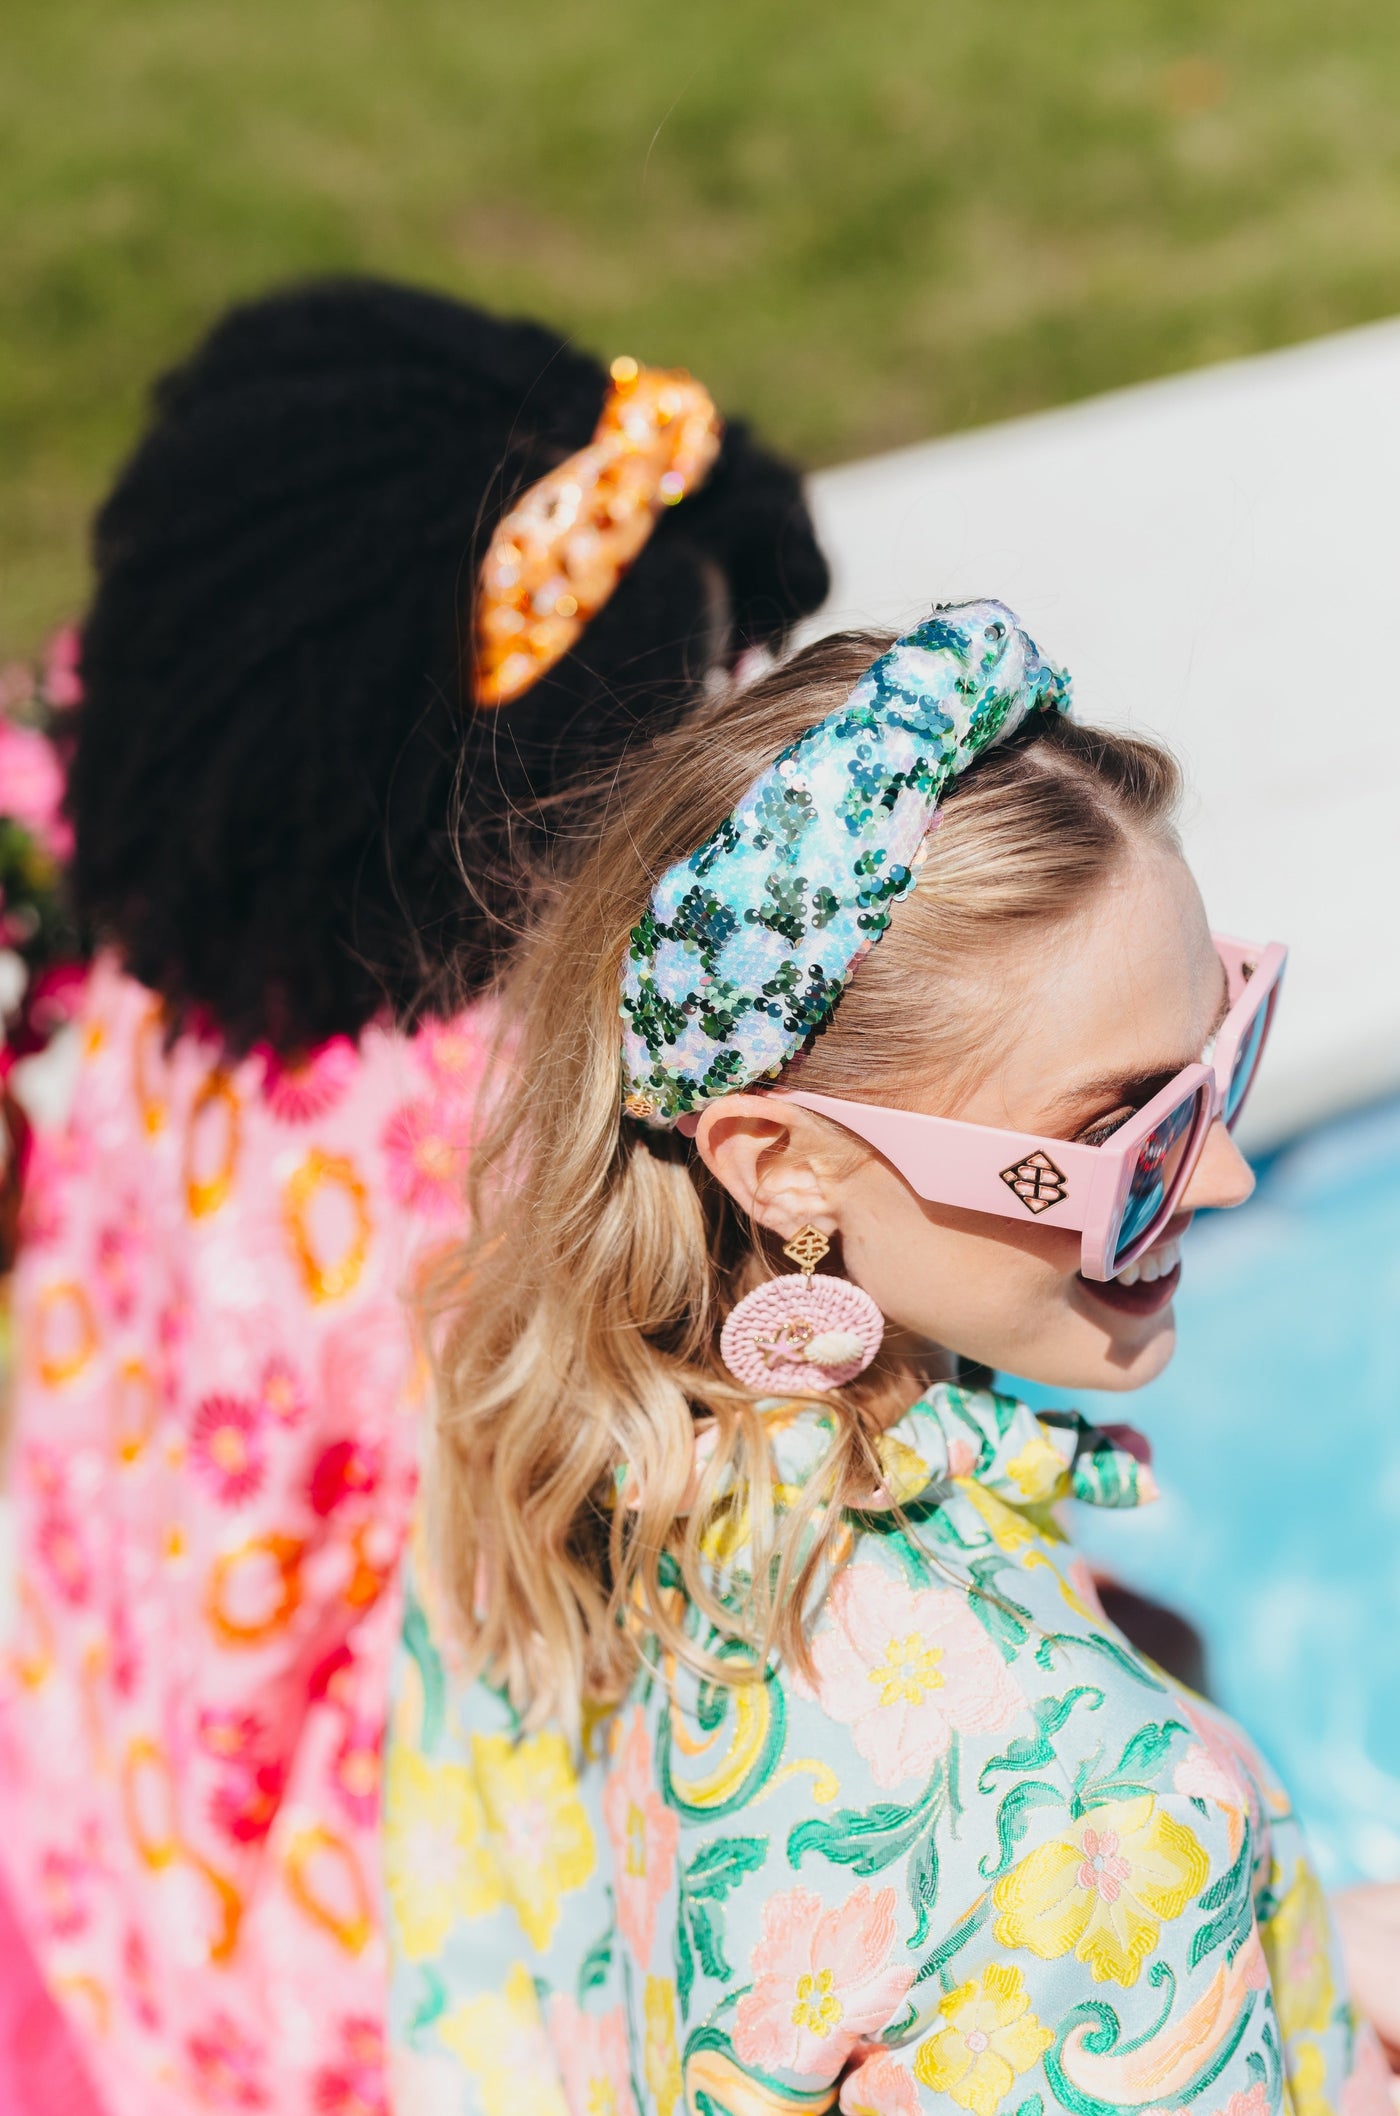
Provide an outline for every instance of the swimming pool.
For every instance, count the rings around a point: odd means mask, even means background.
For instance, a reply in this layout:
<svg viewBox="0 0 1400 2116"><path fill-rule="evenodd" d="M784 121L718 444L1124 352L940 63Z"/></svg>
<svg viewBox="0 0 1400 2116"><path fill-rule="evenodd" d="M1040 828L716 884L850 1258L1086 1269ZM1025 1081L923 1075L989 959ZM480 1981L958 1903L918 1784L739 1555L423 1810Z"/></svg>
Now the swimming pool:
<svg viewBox="0 0 1400 2116"><path fill-rule="evenodd" d="M1136 1516L1079 1513L1076 1527L1091 1559L1190 1616L1207 1639L1213 1693L1253 1732L1293 1792L1329 1880L1400 1878L1400 1100L1322 1127L1261 1165L1256 1198L1238 1213L1205 1216L1190 1232L1178 1304L1179 1351L1165 1376L1135 1397L1091 1396L1074 1399L1090 1416L1128 1417L1151 1437L1164 1500ZM1065 1402L1064 1394L1013 1382L1034 1404Z"/></svg>

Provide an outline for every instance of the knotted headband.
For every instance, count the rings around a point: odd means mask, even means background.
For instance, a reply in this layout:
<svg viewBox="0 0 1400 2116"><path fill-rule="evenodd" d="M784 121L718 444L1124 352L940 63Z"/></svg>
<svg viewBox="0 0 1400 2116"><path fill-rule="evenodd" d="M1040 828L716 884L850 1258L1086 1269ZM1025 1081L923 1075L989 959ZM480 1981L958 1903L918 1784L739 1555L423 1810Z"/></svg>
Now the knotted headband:
<svg viewBox="0 0 1400 2116"><path fill-rule="evenodd" d="M474 692L478 706L503 706L524 693L568 652L645 545L663 508L677 504L707 477L720 448L722 424L708 393L683 370L644 369L628 357L612 362L612 381L592 441L531 486L495 529L479 580Z"/></svg>
<svg viewBox="0 0 1400 2116"><path fill-rule="evenodd" d="M783 752L706 842L662 876L631 939L621 999L625 1109L640 1121L663 1128L708 1100L778 1075L829 1016L859 960L889 926L890 907L912 888L936 807L948 783L1034 711L1069 713L1070 678L1043 658L1010 609L994 600L939 608L874 662L843 704Z"/></svg>

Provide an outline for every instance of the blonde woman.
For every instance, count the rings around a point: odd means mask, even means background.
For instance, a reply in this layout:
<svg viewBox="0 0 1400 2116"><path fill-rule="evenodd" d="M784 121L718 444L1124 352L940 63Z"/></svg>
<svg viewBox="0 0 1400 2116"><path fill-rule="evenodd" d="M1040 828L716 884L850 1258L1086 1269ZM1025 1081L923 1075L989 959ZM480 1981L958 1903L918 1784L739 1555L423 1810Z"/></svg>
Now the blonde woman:
<svg viewBox="0 0 1400 2116"><path fill-rule="evenodd" d="M475 1233L443 1289L437 1557L410 1603L392 1722L387 1844L399 2105L414 2110L891 2115L1193 2110L1386 2112L1384 2060L1347 2002L1325 1903L1285 1795L1240 1731L1141 1657L1104 1618L1055 1510L1061 1500L1132 1507L1154 1492L1137 1436L1046 1416L974 1383L999 1367L1069 1388L1136 1388L1170 1358L1181 1240L1196 1208L1243 1203L1252 1179L1230 1136L1273 1017L1285 951L1214 938L1171 826L1176 770L1152 744L1074 726L1067 683L999 603L940 609L899 642L830 638L700 725L653 744L570 893L547 914L514 975L498 1128L474 1164Z"/></svg>

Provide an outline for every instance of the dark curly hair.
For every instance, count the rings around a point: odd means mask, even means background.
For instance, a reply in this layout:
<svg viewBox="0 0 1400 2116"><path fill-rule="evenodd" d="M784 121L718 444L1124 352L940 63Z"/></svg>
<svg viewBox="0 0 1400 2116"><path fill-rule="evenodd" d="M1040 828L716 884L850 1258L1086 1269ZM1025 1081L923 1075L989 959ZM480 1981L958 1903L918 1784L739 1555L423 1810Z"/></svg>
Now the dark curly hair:
<svg viewBox="0 0 1400 2116"><path fill-rule="evenodd" d="M568 818L568 794L616 760L637 728L662 725L698 698L708 673L753 645L776 646L824 597L828 579L795 472L732 422L708 483L664 517L634 567L564 661L512 707L477 713L468 697L473 580L496 520L528 484L592 437L608 381L601 365L549 330L399 285L353 279L300 286L234 309L155 391L153 419L96 520L96 592L86 621L68 805L77 840L72 879L78 913L169 1006L172 1021L206 1020L235 1051L263 1039L286 1051L359 1030L387 1006L401 1022L452 1006L489 976L547 840Z"/></svg>

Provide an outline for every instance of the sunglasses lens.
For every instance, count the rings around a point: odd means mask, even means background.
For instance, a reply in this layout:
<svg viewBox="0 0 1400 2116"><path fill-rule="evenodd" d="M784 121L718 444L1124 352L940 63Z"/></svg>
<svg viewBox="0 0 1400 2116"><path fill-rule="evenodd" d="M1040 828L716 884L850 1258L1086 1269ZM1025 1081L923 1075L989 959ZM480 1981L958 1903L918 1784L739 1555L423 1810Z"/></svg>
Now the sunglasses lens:
<svg viewBox="0 0 1400 2116"><path fill-rule="evenodd" d="M1114 1255L1114 1269L1166 1213L1174 1198L1178 1173L1194 1132L1198 1098L1192 1097L1180 1104L1161 1121L1139 1148Z"/></svg>
<svg viewBox="0 0 1400 2116"><path fill-rule="evenodd" d="M1222 1113L1227 1126L1232 1126L1242 1107L1256 1072L1272 1019L1277 990L1276 986L1265 1004L1257 1011L1237 1052L1225 1094Z"/></svg>

